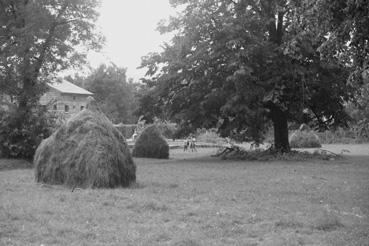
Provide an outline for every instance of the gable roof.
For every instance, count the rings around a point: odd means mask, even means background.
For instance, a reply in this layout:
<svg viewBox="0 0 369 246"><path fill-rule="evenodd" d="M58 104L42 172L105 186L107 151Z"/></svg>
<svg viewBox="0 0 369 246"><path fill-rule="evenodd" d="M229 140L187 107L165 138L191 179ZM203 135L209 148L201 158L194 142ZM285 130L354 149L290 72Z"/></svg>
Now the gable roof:
<svg viewBox="0 0 369 246"><path fill-rule="evenodd" d="M47 83L49 87L50 87L62 93L74 94L87 95L92 95L94 94L82 88L71 83L64 79L62 79L55 82Z"/></svg>

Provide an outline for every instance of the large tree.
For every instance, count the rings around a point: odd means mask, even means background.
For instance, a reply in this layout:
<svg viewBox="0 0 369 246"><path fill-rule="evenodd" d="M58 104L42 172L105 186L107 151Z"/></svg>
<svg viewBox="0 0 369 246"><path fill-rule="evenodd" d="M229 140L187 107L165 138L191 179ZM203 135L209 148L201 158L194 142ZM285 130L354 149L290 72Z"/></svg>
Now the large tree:
<svg viewBox="0 0 369 246"><path fill-rule="evenodd" d="M97 101L102 111L115 123L136 123L138 117L133 114L136 108L136 95L138 90L139 84L135 83L131 79L127 79L126 74L126 68L119 67L114 64L106 65L102 63L97 69L93 70L91 74L85 78L75 79L75 82L94 93L94 97Z"/></svg>
<svg viewBox="0 0 369 246"><path fill-rule="evenodd" d="M346 124L348 118L344 110L344 103L351 98L353 89L347 82L349 69L346 61L338 55L325 60L320 51L321 46L326 42L330 32L325 28L323 17L318 15L319 1L265 0L172 0L173 6L182 5L182 13L159 26L160 32L174 32L175 36L170 43L164 45L164 50L161 54L153 53L143 58L142 65L148 69L149 84L154 88L153 95L158 98L157 103L169 110L171 116L185 126L190 128L205 127L217 127L223 135L236 136L244 140L262 141L262 134L270 121L274 127L274 146L277 151L286 152L290 150L288 138L288 122L308 122L320 129Z"/></svg>
<svg viewBox="0 0 369 246"><path fill-rule="evenodd" d="M62 70L83 62L85 57L83 51L87 49L95 49L99 48L103 40L101 36L96 33L94 24L98 15L96 9L99 3L97 0L0 0L0 88L2 92L12 97L16 101L20 114L25 114L32 109L37 102L45 87L45 82L49 75L53 75Z"/></svg>

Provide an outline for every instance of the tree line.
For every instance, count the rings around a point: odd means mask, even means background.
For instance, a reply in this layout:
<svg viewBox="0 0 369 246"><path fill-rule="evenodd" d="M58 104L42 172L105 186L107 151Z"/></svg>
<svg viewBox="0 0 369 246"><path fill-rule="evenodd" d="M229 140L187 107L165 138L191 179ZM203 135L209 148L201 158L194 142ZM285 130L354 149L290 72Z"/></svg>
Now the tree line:
<svg viewBox="0 0 369 246"><path fill-rule="evenodd" d="M73 78L74 82L94 92L104 112L115 122L133 123L141 114L149 123L156 117L178 123L181 131L185 134L200 128L216 128L222 136L227 136L244 141L262 142L265 130L274 127L274 148L280 152L289 152L288 127L291 123L306 123L318 130L331 129L340 126L347 126L353 117L347 111L347 104L363 110L368 103L366 98L369 73L369 7L368 1L338 0L171 0L172 7L179 7L180 14L159 23L158 30L162 33L173 33L173 40L163 44L163 51L143 56L141 67L147 70L143 83L135 83L126 78L125 69L114 66L101 66L85 78ZM0 151L11 150L12 146L31 142L30 150L48 133L40 125L47 123L38 107L39 98L46 91L46 83L65 69L77 68L86 64L86 50L98 50L104 45L104 38L96 29L98 0L1 0L0 5L0 92L15 101L15 107L11 114L1 112ZM356 117L365 118L365 112ZM37 139L30 142L24 139ZM364 118L363 125L368 125Z"/></svg>

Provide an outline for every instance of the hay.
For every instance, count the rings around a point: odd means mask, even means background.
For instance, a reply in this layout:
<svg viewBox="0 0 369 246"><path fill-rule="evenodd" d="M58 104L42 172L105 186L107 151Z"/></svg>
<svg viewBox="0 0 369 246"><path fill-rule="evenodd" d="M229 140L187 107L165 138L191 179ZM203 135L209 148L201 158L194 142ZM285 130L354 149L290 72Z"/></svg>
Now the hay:
<svg viewBox="0 0 369 246"><path fill-rule="evenodd" d="M146 128L140 135L135 143L134 148L132 154L136 157L156 158L161 159L169 159L169 145L156 127L153 125Z"/></svg>
<svg viewBox="0 0 369 246"><path fill-rule="evenodd" d="M53 134L42 142L37 149L34 157L35 175L36 181L51 184L56 184L65 185L70 187L93 188L111 188L121 186L125 187L136 180L136 168L129 151L128 147L124 138L103 113L87 109L82 111L70 119Z"/></svg>
<svg viewBox="0 0 369 246"><path fill-rule="evenodd" d="M319 138L313 131L309 130L297 130L291 135L290 140L290 146L293 148L317 148L321 147L321 144Z"/></svg>

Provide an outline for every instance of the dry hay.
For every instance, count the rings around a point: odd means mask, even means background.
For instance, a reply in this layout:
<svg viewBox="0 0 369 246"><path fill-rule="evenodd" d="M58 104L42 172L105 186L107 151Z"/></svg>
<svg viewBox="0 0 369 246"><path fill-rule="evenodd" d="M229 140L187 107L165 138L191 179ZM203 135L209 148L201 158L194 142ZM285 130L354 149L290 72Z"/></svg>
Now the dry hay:
<svg viewBox="0 0 369 246"><path fill-rule="evenodd" d="M121 133L118 131L104 114L94 110L85 109L70 119L64 124L53 134L42 142L37 149L34 157L35 175L36 181L51 184L62 184L70 187L93 188L101 188L105 187L110 188L121 186L125 187L136 180L136 167L133 161L125 140Z"/></svg>
<svg viewBox="0 0 369 246"><path fill-rule="evenodd" d="M146 128L140 135L136 141L134 147L132 154L136 157L156 158L161 159L169 159L169 146L168 144L155 125L153 125Z"/></svg>
<svg viewBox="0 0 369 246"><path fill-rule="evenodd" d="M213 155L213 157L219 157L224 160L236 160L259 161L295 161L318 160L324 160L329 161L341 159L343 158L342 155L337 154L329 151L320 149L313 152L292 150L292 151L285 153L281 153L272 148L266 149L247 150L241 147L236 145L231 145L233 146L219 148L216 154Z"/></svg>
<svg viewBox="0 0 369 246"><path fill-rule="evenodd" d="M319 138L313 131L309 130L297 130L291 135L290 140L290 144L291 148L320 148L321 146L320 140Z"/></svg>

